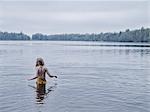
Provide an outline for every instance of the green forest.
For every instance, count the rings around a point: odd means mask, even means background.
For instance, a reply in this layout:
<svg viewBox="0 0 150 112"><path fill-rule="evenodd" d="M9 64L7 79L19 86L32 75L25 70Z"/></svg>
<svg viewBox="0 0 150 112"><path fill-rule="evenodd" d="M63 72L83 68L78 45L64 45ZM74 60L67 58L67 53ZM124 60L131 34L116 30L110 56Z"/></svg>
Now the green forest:
<svg viewBox="0 0 150 112"><path fill-rule="evenodd" d="M60 41L98 41L115 42L150 42L150 28L144 28L142 27L141 29L131 30L131 32L128 28L126 31L115 32L101 33L94 34L96 33L88 34L90 33L82 34L60 34L50 35L46 35L39 33L33 34L31 37L25 34L21 33L16 33L0 32L0 40L35 40L33 41L38 40Z"/></svg>

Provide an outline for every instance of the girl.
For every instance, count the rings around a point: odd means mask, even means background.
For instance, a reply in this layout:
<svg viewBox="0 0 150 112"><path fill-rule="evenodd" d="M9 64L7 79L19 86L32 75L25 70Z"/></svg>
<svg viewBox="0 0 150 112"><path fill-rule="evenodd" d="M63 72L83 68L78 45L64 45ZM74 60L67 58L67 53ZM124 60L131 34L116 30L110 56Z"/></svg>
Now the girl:
<svg viewBox="0 0 150 112"><path fill-rule="evenodd" d="M36 89L37 95L36 100L37 98L37 103L42 103L42 99L43 100L46 93L46 88L45 90L46 86L45 88L46 82L46 74L51 78L55 77L56 78L58 77L56 76L49 75L51 74L49 73L47 68L45 67L44 66L44 62L42 58L37 58L36 63L36 69L37 67L36 76L34 78L28 79L31 80L37 79L36 84L37 85Z"/></svg>
<svg viewBox="0 0 150 112"><path fill-rule="evenodd" d="M37 58L36 63L36 69L37 67L36 76L34 78L28 79L31 80L37 79L36 83L37 85L41 85L46 84L46 76L45 78L46 74L51 78L55 77L56 79L57 77L58 76L53 76L51 75L46 67L44 67L44 62L42 58Z"/></svg>

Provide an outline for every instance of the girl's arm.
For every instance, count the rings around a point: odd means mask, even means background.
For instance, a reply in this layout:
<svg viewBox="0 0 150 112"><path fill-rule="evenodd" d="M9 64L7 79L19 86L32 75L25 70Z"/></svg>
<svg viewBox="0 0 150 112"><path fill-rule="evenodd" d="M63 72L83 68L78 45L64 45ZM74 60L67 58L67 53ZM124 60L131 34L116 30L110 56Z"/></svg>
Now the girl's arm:
<svg viewBox="0 0 150 112"><path fill-rule="evenodd" d="M30 79L27 80L33 80L37 78L38 78L38 70L36 70L36 76Z"/></svg>
<svg viewBox="0 0 150 112"><path fill-rule="evenodd" d="M37 76L34 77L30 79L27 80L33 80L37 78Z"/></svg>
<svg viewBox="0 0 150 112"><path fill-rule="evenodd" d="M50 78L54 78L53 77L57 78L57 76L52 76L49 72L47 68L46 67L46 72Z"/></svg>

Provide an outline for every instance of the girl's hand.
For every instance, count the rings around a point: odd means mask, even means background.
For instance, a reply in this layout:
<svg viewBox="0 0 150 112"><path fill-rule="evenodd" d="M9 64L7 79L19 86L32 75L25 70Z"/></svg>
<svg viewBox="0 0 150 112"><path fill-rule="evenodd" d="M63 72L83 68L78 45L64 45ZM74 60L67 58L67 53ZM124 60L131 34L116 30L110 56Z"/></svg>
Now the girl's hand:
<svg viewBox="0 0 150 112"><path fill-rule="evenodd" d="M37 78L37 76L34 77L27 80L33 80Z"/></svg>
<svg viewBox="0 0 150 112"><path fill-rule="evenodd" d="M27 79L29 81L32 79Z"/></svg>
<svg viewBox="0 0 150 112"><path fill-rule="evenodd" d="M57 78L57 76L55 76L53 77Z"/></svg>

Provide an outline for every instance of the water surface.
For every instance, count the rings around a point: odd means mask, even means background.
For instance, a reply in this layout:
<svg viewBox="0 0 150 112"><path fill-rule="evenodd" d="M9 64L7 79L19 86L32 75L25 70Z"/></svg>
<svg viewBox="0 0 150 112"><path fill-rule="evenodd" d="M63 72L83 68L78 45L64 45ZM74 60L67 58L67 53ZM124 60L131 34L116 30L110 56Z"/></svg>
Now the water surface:
<svg viewBox="0 0 150 112"><path fill-rule="evenodd" d="M150 49L149 44L129 43L110 43L88 42L83 42L47 41L1 41L0 44L0 110L3 112L70 112L150 112ZM27 81L28 78L34 76L35 72L35 62L37 57L43 57L45 61L46 65L49 69L50 73L58 76L58 79L51 79L47 77L46 94L39 104L37 100L37 95L35 81ZM142 45L143 47L139 46Z"/></svg>

